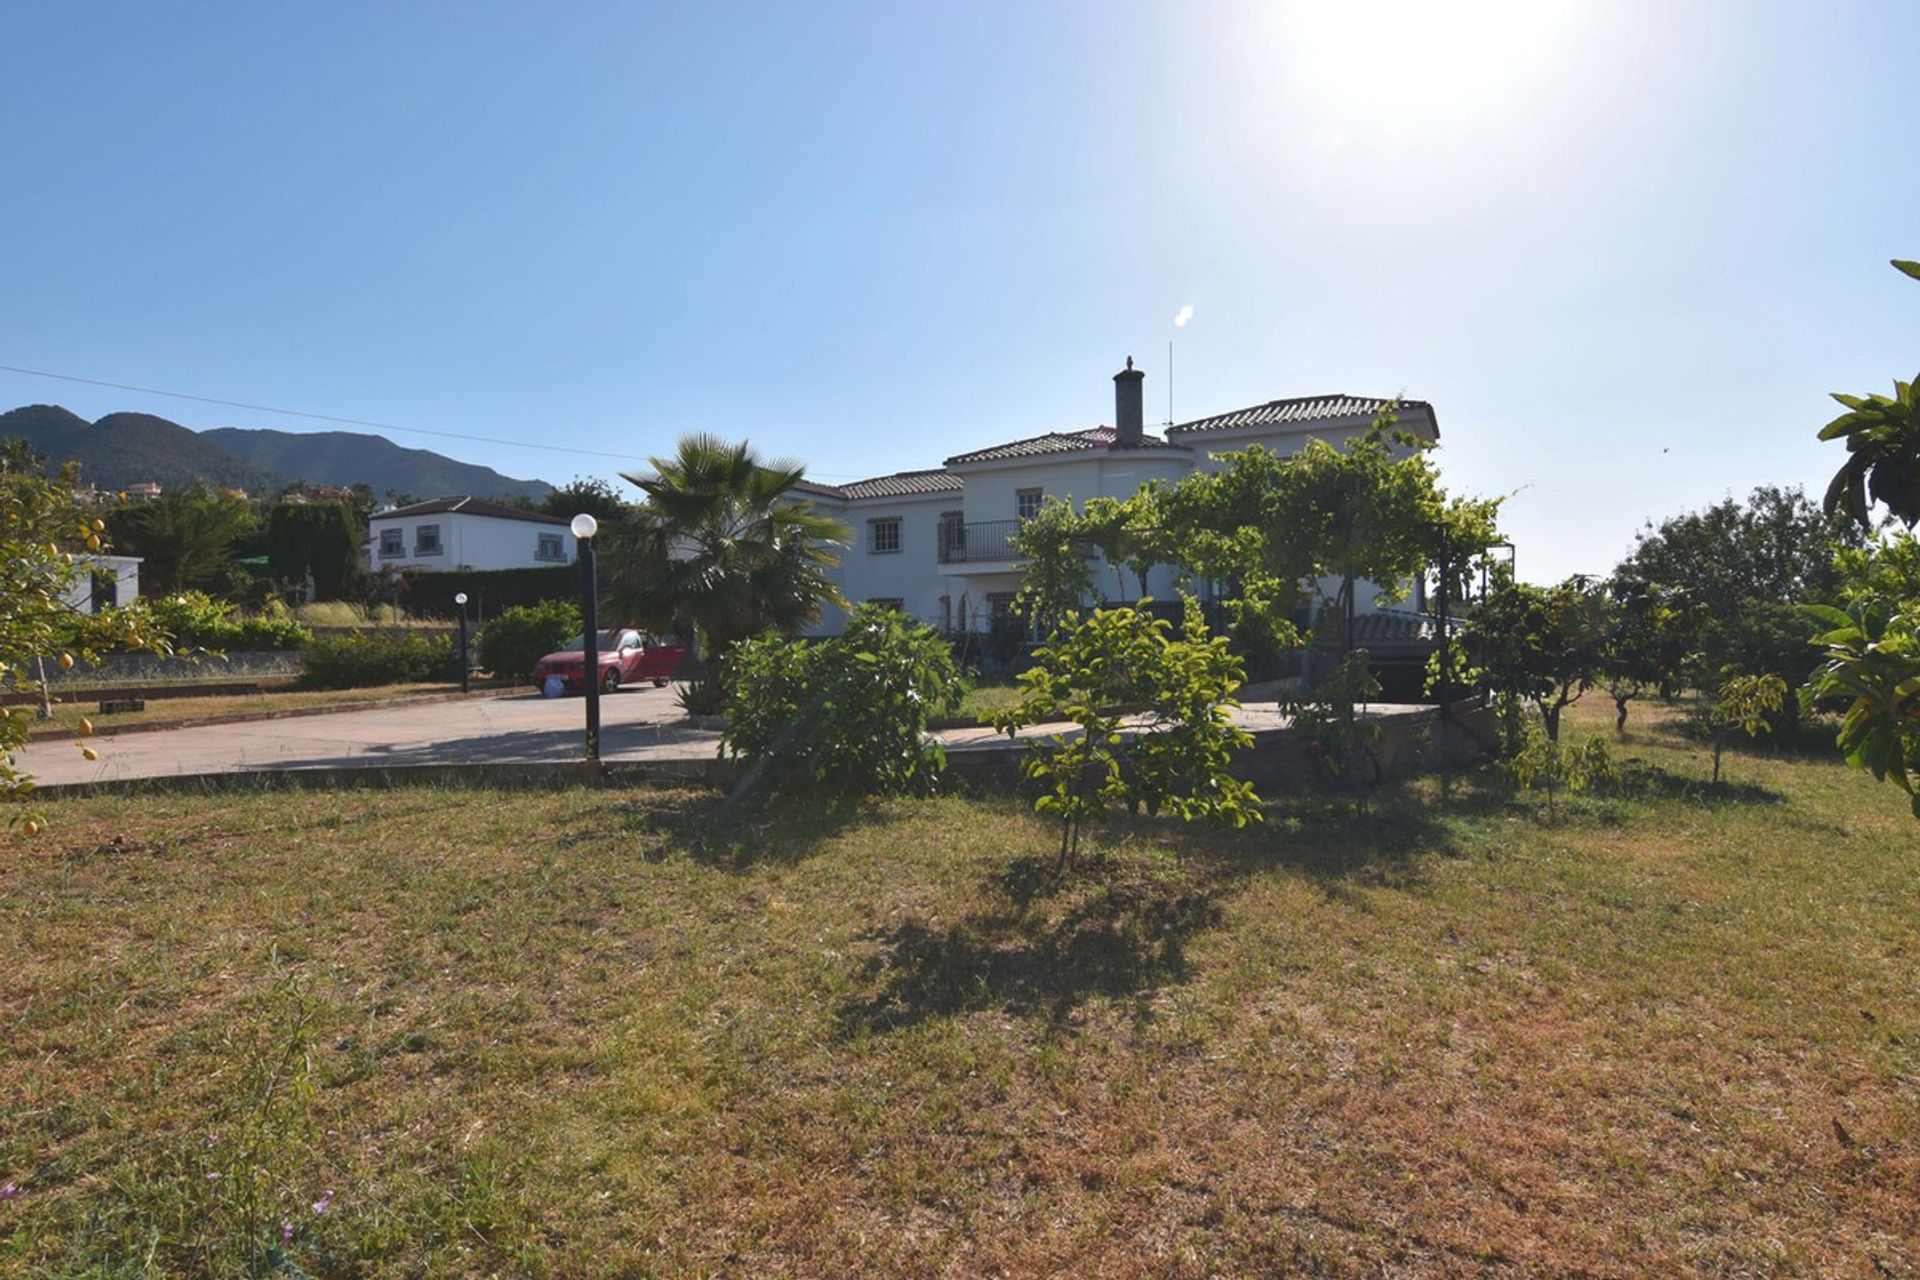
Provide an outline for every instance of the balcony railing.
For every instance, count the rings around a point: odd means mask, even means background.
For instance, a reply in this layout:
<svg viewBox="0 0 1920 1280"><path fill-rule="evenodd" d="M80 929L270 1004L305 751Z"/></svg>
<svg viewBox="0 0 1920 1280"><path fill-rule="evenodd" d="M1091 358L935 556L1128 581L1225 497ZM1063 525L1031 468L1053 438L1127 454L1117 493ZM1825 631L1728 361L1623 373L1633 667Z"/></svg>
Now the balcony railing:
<svg viewBox="0 0 1920 1280"><path fill-rule="evenodd" d="M1012 544L1013 535L1021 523L1018 519L980 522L947 521L940 526L938 559L941 564L1011 561L1023 558Z"/></svg>

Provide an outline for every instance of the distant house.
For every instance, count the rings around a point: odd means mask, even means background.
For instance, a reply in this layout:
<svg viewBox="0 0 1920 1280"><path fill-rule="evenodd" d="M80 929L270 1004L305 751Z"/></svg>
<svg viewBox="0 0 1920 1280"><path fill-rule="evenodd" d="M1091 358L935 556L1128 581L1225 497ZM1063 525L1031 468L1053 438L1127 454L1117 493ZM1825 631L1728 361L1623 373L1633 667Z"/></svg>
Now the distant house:
<svg viewBox="0 0 1920 1280"><path fill-rule="evenodd" d="M137 482L126 486L122 491L129 503L142 503L154 501L162 495L163 489L162 484L155 482Z"/></svg>
<svg viewBox="0 0 1920 1280"><path fill-rule="evenodd" d="M77 556L81 571L72 586L63 596L64 603L76 612L93 615L106 609L129 604L139 596L139 571L143 558L105 554Z"/></svg>
<svg viewBox="0 0 1920 1280"><path fill-rule="evenodd" d="M1316 438L1338 446L1365 431L1388 400L1337 394L1281 399L1170 426L1159 435L1145 431L1142 373L1129 362L1115 377L1115 424L1077 430L1049 432L948 456L942 466L833 485L807 481L798 486L813 506L847 525L852 537L832 575L848 600L898 608L946 631L984 630L1013 613L1025 563L1012 541L1015 531L1051 497L1082 507L1090 497L1128 498L1148 482L1172 483L1191 473L1220 470L1224 454L1257 445L1287 456ZM1430 403L1407 399L1398 405L1399 428L1433 441L1439 427ZM1140 594L1134 576L1098 562L1095 587L1106 598L1130 599ZM1160 565L1149 575L1148 594L1165 601L1175 594L1174 570ZM843 624L845 614L830 608L812 630L831 634ZM1360 611L1377 609L1375 587L1357 593ZM1414 583L1414 608L1423 607Z"/></svg>
<svg viewBox="0 0 1920 1280"><path fill-rule="evenodd" d="M572 563L577 548L567 520L467 496L432 500L377 512L368 521L368 567L379 572L400 570L423 571L482 570L546 567Z"/></svg>

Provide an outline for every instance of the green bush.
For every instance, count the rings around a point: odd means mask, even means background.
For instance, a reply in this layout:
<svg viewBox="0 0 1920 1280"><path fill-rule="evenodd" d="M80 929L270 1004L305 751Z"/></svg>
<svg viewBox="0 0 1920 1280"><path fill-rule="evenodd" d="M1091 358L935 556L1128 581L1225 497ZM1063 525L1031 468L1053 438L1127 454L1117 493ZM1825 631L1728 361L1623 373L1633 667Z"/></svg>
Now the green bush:
<svg viewBox="0 0 1920 1280"><path fill-rule="evenodd" d="M255 651L300 649L312 639L311 631L288 614L283 606L272 606L258 615L243 615L235 605L194 590L168 596L136 599L125 606L75 618L72 627L77 641L104 652L115 650L112 637L132 631L148 634L165 634L180 650Z"/></svg>
<svg viewBox="0 0 1920 1280"><path fill-rule="evenodd" d="M548 601L510 608L481 627L475 638L475 650L479 666L500 678L519 680L526 678L540 658L583 632L583 624L579 608L570 601Z"/></svg>
<svg viewBox="0 0 1920 1280"><path fill-rule="evenodd" d="M1032 725L1065 720L1078 726L1080 733L1033 742L1021 761L1024 773L1044 787L1035 809L1062 819L1061 863L1074 866L1084 823L1101 818L1114 805L1238 827L1262 820L1253 788L1231 775L1232 757L1252 741L1230 718L1244 671L1225 638L1210 635L1195 601L1187 600L1184 625L1176 639L1168 622L1153 618L1145 608L1125 606L1065 619L1022 676L1020 705L993 716L995 725L1010 735ZM1145 714L1127 718L1120 708L1141 707Z"/></svg>
<svg viewBox="0 0 1920 1280"><path fill-rule="evenodd" d="M458 680L459 658L449 636L412 633L357 632L316 636L304 650L300 684L309 688L355 688L390 684Z"/></svg>
<svg viewBox="0 0 1920 1280"><path fill-rule="evenodd" d="M842 796L926 790L944 767L944 751L926 734L929 716L954 713L967 688L947 645L933 630L895 611L865 604L853 611L842 635L819 641L790 640L771 634L737 644L726 659L723 681L728 695L724 750L756 767L770 771L777 786L808 788Z"/></svg>
<svg viewBox="0 0 1920 1280"><path fill-rule="evenodd" d="M192 591L138 601L130 607L145 607L160 627L172 635L176 646L227 650L302 649L312 637L312 633L281 610L258 616L244 616L229 602L218 600L202 592Z"/></svg>

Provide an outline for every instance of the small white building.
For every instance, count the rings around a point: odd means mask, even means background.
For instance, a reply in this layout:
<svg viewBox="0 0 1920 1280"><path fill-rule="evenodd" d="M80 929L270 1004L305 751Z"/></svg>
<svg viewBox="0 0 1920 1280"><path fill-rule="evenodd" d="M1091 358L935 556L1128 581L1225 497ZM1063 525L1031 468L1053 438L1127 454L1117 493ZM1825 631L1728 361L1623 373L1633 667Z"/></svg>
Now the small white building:
<svg viewBox="0 0 1920 1280"><path fill-rule="evenodd" d="M575 560L575 540L565 519L470 497L455 497L424 502L378 512L368 520L368 565L375 572L515 569L565 565Z"/></svg>
<svg viewBox="0 0 1920 1280"><path fill-rule="evenodd" d="M1171 426L1160 436L1143 430L1143 373L1129 362L1115 378L1115 425L1038 435L950 456L939 469L904 472L835 486L805 481L801 487L814 507L846 524L852 534L833 575L849 603L885 603L945 630L983 630L1012 609L1024 566L1011 547L1011 534L1049 498L1062 498L1080 507L1093 497L1127 498L1152 479L1171 483L1192 472L1220 469L1219 455L1258 445L1285 456L1299 451L1314 437L1338 446L1366 430L1387 399L1332 394L1279 400ZM1398 428L1429 440L1438 438L1437 420L1429 403L1405 399L1398 407ZM1139 582L1096 562L1096 590L1112 600L1138 597ZM1175 572L1164 565L1149 575L1148 595L1171 599ZM845 622L840 610L828 609L813 631L830 635ZM1375 589L1357 592L1356 609L1373 610Z"/></svg>
<svg viewBox="0 0 1920 1280"><path fill-rule="evenodd" d="M63 596L63 602L77 613L91 614L128 604L139 597L141 557L100 554L77 556L79 571L73 584Z"/></svg>

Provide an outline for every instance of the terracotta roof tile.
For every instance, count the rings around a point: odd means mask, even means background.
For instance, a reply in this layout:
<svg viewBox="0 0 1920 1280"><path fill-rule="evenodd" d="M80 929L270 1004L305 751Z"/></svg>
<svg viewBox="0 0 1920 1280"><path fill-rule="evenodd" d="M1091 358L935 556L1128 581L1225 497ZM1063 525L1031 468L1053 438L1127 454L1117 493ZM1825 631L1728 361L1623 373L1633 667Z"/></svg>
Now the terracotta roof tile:
<svg viewBox="0 0 1920 1280"><path fill-rule="evenodd" d="M1244 427L1303 424L1355 417L1371 418L1391 401L1385 398L1332 394L1279 400L1180 424L1168 429L1169 437L1193 433ZM1419 400L1402 400L1402 408L1421 408L1431 414L1431 405Z"/></svg>
<svg viewBox="0 0 1920 1280"><path fill-rule="evenodd" d="M1185 447L1151 435L1145 435L1140 445L1123 447L1115 442L1115 428L1108 426L1100 426L1083 431L1066 433L1051 432L953 456L946 460L948 465L1059 454L1081 453L1096 450L1126 449L1187 451Z"/></svg>
<svg viewBox="0 0 1920 1280"><path fill-rule="evenodd" d="M897 473L855 481L844 485L829 485L811 481L803 481L795 487L801 491L823 497L850 500L905 497L959 491L963 488L961 479L942 469L930 469Z"/></svg>

